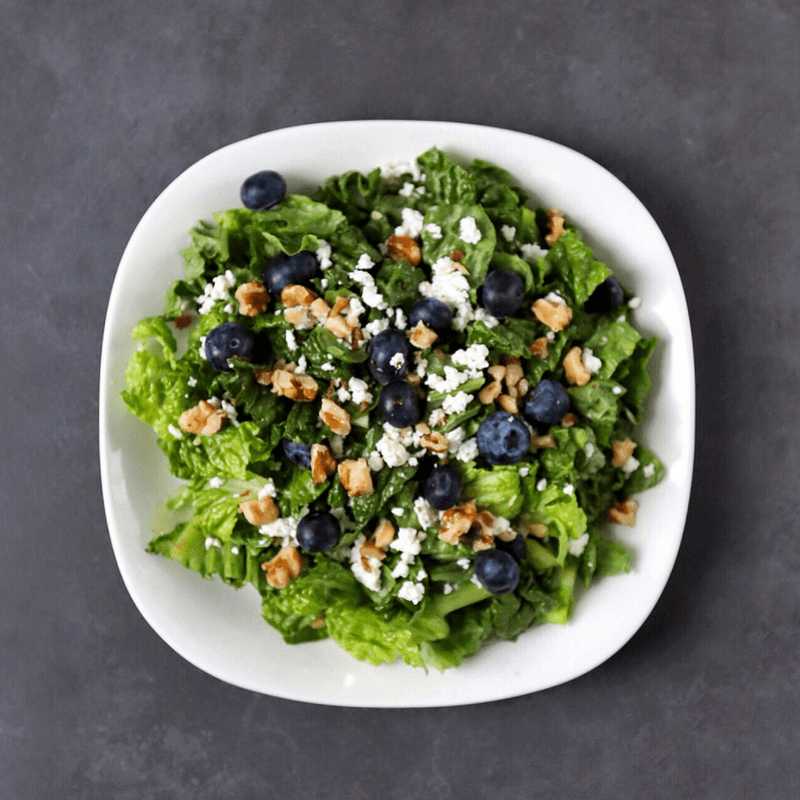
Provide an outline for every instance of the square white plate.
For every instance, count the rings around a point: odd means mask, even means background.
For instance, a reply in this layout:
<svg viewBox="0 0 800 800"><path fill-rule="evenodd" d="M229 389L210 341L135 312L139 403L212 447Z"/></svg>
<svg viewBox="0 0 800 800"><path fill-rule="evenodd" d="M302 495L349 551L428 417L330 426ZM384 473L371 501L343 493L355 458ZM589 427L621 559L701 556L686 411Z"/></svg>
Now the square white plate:
<svg viewBox="0 0 800 800"><path fill-rule="evenodd" d="M356 121L323 123L273 131L227 146L196 163L169 185L142 217L121 259L108 306L101 361L99 434L103 493L111 541L123 580L142 615L168 644L197 667L229 683L258 692L301 701L343 706L386 707L444 706L484 702L526 694L560 684L588 672L619 650L644 622L664 589L679 549L689 500L694 446L694 368L689 319L679 274L665 239L647 210L619 180L589 158L558 144L521 133L468 124L406 121ZM602 579L577 599L574 616L566 626L544 625L524 633L517 641L492 644L454 670L428 673L399 663L377 667L357 662L330 641L290 646L261 619L259 596L250 587L236 592L218 580L208 581L178 564L145 552L154 507L176 487L152 432L127 412L119 395L124 387L124 371L135 345L129 333L141 317L161 313L165 289L184 272L180 250L189 244L188 232L200 219L211 220L213 212L240 206L239 188L246 176L263 169L275 169L286 178L291 193L309 193L327 177L355 168L364 172L386 163L409 162L434 145L466 163L477 156L507 169L536 205L557 206L580 228L597 255L642 302L634 317L640 332L661 337L651 365L653 383L647 419L638 438L661 457L667 469L663 482L641 496L636 528L614 528L613 535L633 550L633 569L629 574Z"/></svg>

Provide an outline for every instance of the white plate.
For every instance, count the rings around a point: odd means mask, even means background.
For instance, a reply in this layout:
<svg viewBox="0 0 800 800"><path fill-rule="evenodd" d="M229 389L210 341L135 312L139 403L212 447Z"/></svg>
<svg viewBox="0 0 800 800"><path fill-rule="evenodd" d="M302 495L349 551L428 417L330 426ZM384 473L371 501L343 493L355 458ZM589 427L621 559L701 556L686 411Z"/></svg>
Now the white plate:
<svg viewBox="0 0 800 800"><path fill-rule="evenodd" d="M339 706L392 707L444 706L484 702L526 694L566 682L593 669L618 651L644 622L662 592L678 552L688 504L694 448L694 372L689 319L678 271L665 239L647 210L621 182L593 161L565 147L525 134L475 125L436 122L358 121L316 124L274 131L230 145L199 161L169 185L143 216L124 252L111 293L104 334L100 386L100 450L103 493L112 544L124 582L142 615L167 643L194 665L231 684L278 697ZM165 290L184 270L179 251L188 244L188 229L217 211L239 206L239 188L245 177L266 167L283 173L292 192L309 192L329 175L412 159L434 145L463 160L479 157L505 167L538 204L561 207L626 286L643 299L634 319L641 332L662 338L650 367L654 384L640 437L666 464L666 476L659 486L642 495L636 528L613 531L635 553L630 574L603 579L577 600L574 616L566 626L544 625L524 633L517 641L492 644L454 670L427 673L400 663L375 667L355 661L330 641L290 646L261 619L258 594L249 588L235 591L218 580L206 581L177 563L145 553L153 509L175 486L151 431L127 412L120 398L126 365L135 347L129 333L140 317L160 313Z"/></svg>

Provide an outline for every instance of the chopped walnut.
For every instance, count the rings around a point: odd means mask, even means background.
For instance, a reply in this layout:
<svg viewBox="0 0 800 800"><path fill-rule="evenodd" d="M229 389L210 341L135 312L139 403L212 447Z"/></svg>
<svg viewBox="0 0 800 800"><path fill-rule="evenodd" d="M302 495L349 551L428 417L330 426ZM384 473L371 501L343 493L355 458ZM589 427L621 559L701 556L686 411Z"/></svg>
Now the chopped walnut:
<svg viewBox="0 0 800 800"><path fill-rule="evenodd" d="M543 523L529 523L526 527L526 531L531 535L537 538L542 538L548 535L548 527Z"/></svg>
<svg viewBox="0 0 800 800"><path fill-rule="evenodd" d="M465 253L457 248L456 250L452 251L449 256L452 261L458 262L465 257Z"/></svg>
<svg viewBox="0 0 800 800"><path fill-rule="evenodd" d="M569 383L580 386L586 385L591 379L591 374L585 366L582 357L582 349L578 346L573 346L563 360L566 376Z"/></svg>
<svg viewBox="0 0 800 800"><path fill-rule="evenodd" d="M279 518L280 514L278 507L272 497L266 496L260 499L245 501L239 504L239 512L242 513L249 523L256 526L260 526L270 524L274 522Z"/></svg>
<svg viewBox="0 0 800 800"><path fill-rule="evenodd" d="M328 398L323 398L320 411L319 416L323 423L333 432L341 436L345 436L349 434L351 430L351 420L349 412L339 406L332 400Z"/></svg>
<svg viewBox="0 0 800 800"><path fill-rule="evenodd" d="M526 395L530 387L527 379L524 378L519 381L515 388L518 390L518 396L522 397Z"/></svg>
<svg viewBox="0 0 800 800"><path fill-rule="evenodd" d="M431 430L427 423L423 422L418 422L415 426L415 430L419 433L423 434L427 434L431 432Z"/></svg>
<svg viewBox="0 0 800 800"><path fill-rule="evenodd" d="M278 589L285 588L301 571L304 565L303 560L298 548L290 545L282 548L274 558L261 564L261 568L266 572L267 583L272 587Z"/></svg>
<svg viewBox="0 0 800 800"><path fill-rule="evenodd" d="M468 503L448 509L442 513L440 530L438 535L440 539L451 544L456 544L467 534L474 523L477 515L477 510L474 503Z"/></svg>
<svg viewBox="0 0 800 800"><path fill-rule="evenodd" d="M498 380L494 380L478 392L478 399L482 404L487 405L495 401L502 393L502 383Z"/></svg>
<svg viewBox="0 0 800 800"><path fill-rule="evenodd" d="M350 298L346 296L340 296L335 299L333 308L330 313L330 316L335 317L340 315L343 310L349 306L350 302Z"/></svg>
<svg viewBox="0 0 800 800"><path fill-rule="evenodd" d="M220 430L224 421L227 417L227 413L221 408L216 407L206 400L201 400L197 405L184 411L179 417L179 427L186 432L205 436L212 435Z"/></svg>
<svg viewBox="0 0 800 800"><path fill-rule="evenodd" d="M365 496L371 495L374 490L371 474L367 462L366 458L360 458L356 460L352 459L347 459L339 463L338 468L339 479L350 497Z"/></svg>
<svg viewBox="0 0 800 800"><path fill-rule="evenodd" d="M636 513L638 509L638 503L629 497L625 501L616 504L606 512L606 519L610 522L631 527L635 526L636 517Z"/></svg>
<svg viewBox="0 0 800 800"><path fill-rule="evenodd" d="M313 327L314 323L313 315L308 308L298 305L289 307L284 310L284 318L293 326L303 329Z"/></svg>
<svg viewBox="0 0 800 800"><path fill-rule="evenodd" d="M543 298L539 298L532 304L532 310L535 317L542 323L554 331L560 331L567 327L571 322L573 314L572 309L568 306L552 302Z"/></svg>
<svg viewBox="0 0 800 800"><path fill-rule="evenodd" d="M475 520L474 525L481 534L492 534L495 517L489 510L484 510L477 513Z"/></svg>
<svg viewBox="0 0 800 800"><path fill-rule="evenodd" d="M308 625L313 629L320 629L324 628L326 623L326 619L325 614L322 614L313 621Z"/></svg>
<svg viewBox="0 0 800 800"><path fill-rule="evenodd" d="M498 399L498 403L503 410L511 414L517 414L519 410L518 407L517 400L508 394L503 394Z"/></svg>
<svg viewBox="0 0 800 800"><path fill-rule="evenodd" d="M420 320L411 331L408 337L412 345L422 350L431 347L438 338L438 335Z"/></svg>
<svg viewBox="0 0 800 800"><path fill-rule="evenodd" d="M420 439L420 445L431 452L438 453L446 453L449 447L449 443L445 435L439 432L434 432L423 435Z"/></svg>
<svg viewBox="0 0 800 800"><path fill-rule="evenodd" d="M338 338L343 339L349 338L353 330L351 326L344 317L332 314L325 320L325 327Z"/></svg>
<svg viewBox="0 0 800 800"><path fill-rule="evenodd" d="M376 529L374 535L374 539L376 546L385 549L394 540L395 534L395 529L392 523L387 520L381 520Z"/></svg>
<svg viewBox="0 0 800 800"><path fill-rule="evenodd" d="M326 320L331 313L332 309L323 298L318 298L313 301L310 307L311 313L320 321Z"/></svg>
<svg viewBox="0 0 800 800"><path fill-rule="evenodd" d="M287 307L301 306L304 307L310 307L317 298L317 295L311 290L304 286L296 284L289 284L282 289L280 297L282 303Z"/></svg>
<svg viewBox="0 0 800 800"><path fill-rule="evenodd" d="M506 385L510 388L515 387L523 379L524 375L523 369L519 357L508 357L506 365L506 372L505 377Z"/></svg>
<svg viewBox="0 0 800 800"><path fill-rule="evenodd" d="M421 260L421 251L419 245L413 238L406 236L391 235L386 242L387 248L387 252L392 261L405 260L409 262L414 266L418 265Z"/></svg>
<svg viewBox="0 0 800 800"><path fill-rule="evenodd" d="M239 304L239 312L243 315L253 317L266 311L269 300L269 295L263 283L259 281L250 281L239 286L235 293L235 298Z"/></svg>
<svg viewBox="0 0 800 800"><path fill-rule="evenodd" d="M557 445L555 438L552 434L547 434L543 435L534 435L531 439L531 446L536 449L540 449L555 448Z"/></svg>
<svg viewBox="0 0 800 800"><path fill-rule="evenodd" d="M284 396L296 402L311 402L316 398L318 391L318 384L312 376L302 373L298 374L288 368L272 370L272 391L280 396ZM263 382L257 378L258 382Z"/></svg>
<svg viewBox="0 0 800 800"><path fill-rule="evenodd" d="M572 427L577 424L579 420L576 414L569 412L561 419L560 425L567 428Z"/></svg>
<svg viewBox="0 0 800 800"><path fill-rule="evenodd" d="M551 246L565 233L565 218L563 214L560 210L554 208L547 211L547 215L550 232L545 238L546 243Z"/></svg>
<svg viewBox="0 0 800 800"><path fill-rule="evenodd" d="M336 462L328 448L324 445L316 443L311 446L310 457L311 474L315 485L322 483L331 475L336 471Z"/></svg>
<svg viewBox="0 0 800 800"><path fill-rule="evenodd" d="M624 466L632 455L636 447L636 443L629 438L622 440L616 440L611 442L612 454L611 464L613 467L620 468Z"/></svg>
<svg viewBox="0 0 800 800"><path fill-rule="evenodd" d="M536 357L543 359L547 358L548 354L548 347L549 341L545 336L536 338L529 347L529 351Z"/></svg>
<svg viewBox="0 0 800 800"><path fill-rule="evenodd" d="M496 381L501 381L505 378L506 374L506 367L503 365L493 365L488 368L488 372L492 377Z"/></svg>
<svg viewBox="0 0 800 800"><path fill-rule="evenodd" d="M385 550L380 547L372 540L368 540L363 543L359 549L360 555L365 558L375 558L382 561L386 556Z"/></svg>

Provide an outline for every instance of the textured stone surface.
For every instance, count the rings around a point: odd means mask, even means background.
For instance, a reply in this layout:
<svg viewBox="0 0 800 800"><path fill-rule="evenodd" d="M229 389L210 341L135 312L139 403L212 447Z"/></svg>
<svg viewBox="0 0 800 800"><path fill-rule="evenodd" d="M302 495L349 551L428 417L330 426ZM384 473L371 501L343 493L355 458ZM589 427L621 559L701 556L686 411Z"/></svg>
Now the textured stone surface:
<svg viewBox="0 0 800 800"><path fill-rule="evenodd" d="M798 456L800 192L800 16L789 0L731 0L723 10L686 0L521 2L271 2L159 0L49 3L3 0L0 39L0 231L4 274L0 363L6 407L0 438L3 513L0 560L0 798L50 797L196 800L253 797L416 798L787 798L800 796L798 757ZM654 214L673 249L686 287L696 346L699 397L696 477L684 543L666 592L641 631L608 663L568 685L510 701L444 710L372 711L315 707L251 694L204 675L172 652L145 623L125 592L109 545L99 487L96 398L102 323L117 262L139 217L162 189L187 166L220 146L265 130L313 121L379 117L469 121L516 129L555 139L596 159L628 184Z"/></svg>

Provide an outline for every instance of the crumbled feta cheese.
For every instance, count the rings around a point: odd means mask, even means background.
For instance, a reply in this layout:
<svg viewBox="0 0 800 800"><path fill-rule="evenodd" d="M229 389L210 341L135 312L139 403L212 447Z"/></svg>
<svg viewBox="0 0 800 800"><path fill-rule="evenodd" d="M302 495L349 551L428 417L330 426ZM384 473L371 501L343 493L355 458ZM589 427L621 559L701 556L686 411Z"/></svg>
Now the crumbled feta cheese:
<svg viewBox="0 0 800 800"><path fill-rule="evenodd" d="M503 224L501 228L501 233L504 238L507 242L513 242L516 234L516 228L507 224Z"/></svg>
<svg viewBox="0 0 800 800"><path fill-rule="evenodd" d="M357 269L349 272L349 278L362 286L362 299L365 304L372 308L383 309L387 308L383 296L377 289L373 276L365 270L374 265L368 255L362 254L357 265Z"/></svg>
<svg viewBox="0 0 800 800"><path fill-rule="evenodd" d="M373 472L377 472L384 468L384 462L379 453L373 451L370 455L367 462L369 469Z"/></svg>
<svg viewBox="0 0 800 800"><path fill-rule="evenodd" d="M407 322L406 317L402 308L398 307L395 311L395 327L400 330L405 330L407 326Z"/></svg>
<svg viewBox="0 0 800 800"><path fill-rule="evenodd" d="M650 463L645 465L643 469L643 473L644 477L649 478L653 476L655 472L655 463Z"/></svg>
<svg viewBox="0 0 800 800"><path fill-rule="evenodd" d="M380 167L381 177L385 180L390 180L398 178L405 174L410 174L413 180L418 182L424 180L424 176L421 172L418 164L416 160L413 162L400 162L396 164L387 163Z"/></svg>
<svg viewBox="0 0 800 800"><path fill-rule="evenodd" d="M595 448L592 442L587 442L584 448L587 458L591 458L595 452Z"/></svg>
<svg viewBox="0 0 800 800"><path fill-rule="evenodd" d="M444 377L431 372L426 379L426 385L435 391L442 393L449 393L454 391L470 378L469 374L461 372L451 365L444 366Z"/></svg>
<svg viewBox="0 0 800 800"><path fill-rule="evenodd" d="M210 488L219 488L223 485L224 481L221 477L211 477L208 482Z"/></svg>
<svg viewBox="0 0 800 800"><path fill-rule="evenodd" d="M449 583L445 583L442 588L442 594L447 595L453 591L454 591L455 587L454 585Z"/></svg>
<svg viewBox="0 0 800 800"><path fill-rule="evenodd" d="M399 369L403 367L405 363L405 359L404 355L400 352L398 352L390 359L389 364L397 369Z"/></svg>
<svg viewBox="0 0 800 800"><path fill-rule="evenodd" d="M570 554L574 556L579 556L584 552L589 540L589 533L585 533L577 539L570 540L568 548Z"/></svg>
<svg viewBox="0 0 800 800"><path fill-rule="evenodd" d="M398 591L397 595L399 598L407 600L411 602L415 605L419 604L424 596L425 592L424 584L407 580L403 583Z"/></svg>
<svg viewBox="0 0 800 800"><path fill-rule="evenodd" d="M424 281L419 284L418 289L421 296L437 299L449 305L454 311L453 329L463 331L466 326L474 317L474 311L469 294L470 286L466 276L457 269L456 264L449 257L445 256L436 261L432 266L432 278L430 282Z"/></svg>
<svg viewBox="0 0 800 800"><path fill-rule="evenodd" d="M616 385L612 387L612 393L615 395L620 395L623 393L623 389L620 385Z"/></svg>
<svg viewBox="0 0 800 800"><path fill-rule="evenodd" d="M305 374L307 369L307 361L306 357L301 355L298 360L295 369L295 373L300 374Z"/></svg>
<svg viewBox="0 0 800 800"><path fill-rule="evenodd" d="M483 344L474 344L465 349L460 349L451 355L451 359L454 364L468 368L473 373L469 377L479 377L481 372L489 366L488 358L489 352L489 348Z"/></svg>
<svg viewBox="0 0 800 800"><path fill-rule="evenodd" d="M566 484L563 488L563 493L567 495L572 495L574 492L574 486L571 484Z"/></svg>
<svg viewBox="0 0 800 800"><path fill-rule="evenodd" d="M431 428L436 427L442 424L446 421L446 415L444 411L440 408L438 409L434 409L430 414L428 418L428 423Z"/></svg>
<svg viewBox="0 0 800 800"><path fill-rule="evenodd" d="M442 239L442 234L441 228L438 224L432 223L428 223L430 224L425 225L424 230L434 239Z"/></svg>
<svg viewBox="0 0 800 800"><path fill-rule="evenodd" d="M642 302L640 297L632 297L628 302L628 307L632 309L636 309L640 306Z"/></svg>
<svg viewBox="0 0 800 800"><path fill-rule="evenodd" d="M520 249L521 253L524 260L531 262L537 261L538 259L546 256L548 252L546 249L541 248L538 244L532 243L521 244Z"/></svg>
<svg viewBox="0 0 800 800"><path fill-rule="evenodd" d="M480 321L490 329L500 324L500 320L491 314L483 308L479 307L474 310L474 317L475 321Z"/></svg>
<svg viewBox="0 0 800 800"><path fill-rule="evenodd" d="M227 417L229 421L233 426L238 427L239 424L238 419L238 413L235 406L228 401L222 399L221 403L221 407L226 413Z"/></svg>
<svg viewBox="0 0 800 800"><path fill-rule="evenodd" d="M542 478L537 482L536 487L537 491L542 492L547 488L548 483L546 478Z"/></svg>
<svg viewBox="0 0 800 800"><path fill-rule="evenodd" d="M465 570L470 569L471 565L471 559L464 557L457 559L456 564Z"/></svg>
<svg viewBox="0 0 800 800"><path fill-rule="evenodd" d="M331 258L332 254L332 249L330 244L324 239L318 239L318 247L315 253L318 262L321 270L325 270L332 266L332 262Z"/></svg>
<svg viewBox="0 0 800 800"><path fill-rule="evenodd" d="M395 228L395 234L399 236L406 236L415 239L422 233L424 222L424 218L423 214L415 209L406 207L402 209L401 216L401 224Z"/></svg>
<svg viewBox="0 0 800 800"><path fill-rule="evenodd" d="M602 360L595 356L590 348L583 348L582 353L582 361L584 366L590 373L595 374L602 368Z"/></svg>
<svg viewBox="0 0 800 800"><path fill-rule="evenodd" d="M460 220L459 227L459 234L461 240L468 244L478 244L483 237L477 225L475 218L471 216L466 216Z"/></svg>
<svg viewBox="0 0 800 800"><path fill-rule="evenodd" d="M194 387L197 385L197 381L196 377L192 376L190 376L187 382L190 387ZM203 343L205 338L206 337L203 337Z"/></svg>
<svg viewBox="0 0 800 800"><path fill-rule="evenodd" d="M360 551L361 546L365 543L366 537L362 534L357 537L351 547L350 552L351 570L358 581L367 588L376 591L380 588L381 568L381 563L378 558L371 556L363 557Z"/></svg>
<svg viewBox="0 0 800 800"><path fill-rule="evenodd" d="M361 329L365 337L366 342L367 341L389 327L389 320L385 318L380 318L368 323Z"/></svg>
<svg viewBox="0 0 800 800"><path fill-rule="evenodd" d="M420 525L424 529L431 527L438 519L438 514L432 507L424 497L420 496L414 500L414 510Z"/></svg>
<svg viewBox="0 0 800 800"><path fill-rule="evenodd" d="M404 513L404 509L401 507L397 506L392 508L391 511L395 516L402 516Z"/></svg>
<svg viewBox="0 0 800 800"><path fill-rule="evenodd" d="M640 463L638 459L631 455L624 464L621 468L623 472L627 475L631 474L639 467Z"/></svg>
<svg viewBox="0 0 800 800"><path fill-rule="evenodd" d="M320 366L320 370L325 371L334 371L335 369L335 365L330 362L326 362L321 365Z"/></svg>
<svg viewBox="0 0 800 800"><path fill-rule="evenodd" d="M401 188L398 192L398 194L405 197L409 197L413 194L415 187L414 183L409 182L405 182Z"/></svg>
<svg viewBox="0 0 800 800"><path fill-rule="evenodd" d="M262 499L265 497L270 497L274 498L276 495L276 488L272 480L268 480L263 487L259 490L258 495L258 499Z"/></svg>
<svg viewBox="0 0 800 800"><path fill-rule="evenodd" d="M399 442L384 434L376 444L376 450L388 467L397 467L405 465L408 461L410 456L405 446Z"/></svg>
<svg viewBox="0 0 800 800"><path fill-rule="evenodd" d="M346 320L355 322L366 310L364 306L358 298L351 298L346 310L347 313Z"/></svg>
<svg viewBox="0 0 800 800"><path fill-rule="evenodd" d="M238 546L232 546L230 549L231 554L234 555L238 555L240 551Z"/></svg>
<svg viewBox="0 0 800 800"><path fill-rule="evenodd" d="M208 549L211 547L216 547L221 548L222 546L221 542L218 538L209 536L205 540L205 548Z"/></svg>
<svg viewBox="0 0 800 800"><path fill-rule="evenodd" d="M556 305L563 306L567 305L566 301L561 295L554 291L547 293L544 299L549 302Z"/></svg>
<svg viewBox="0 0 800 800"><path fill-rule="evenodd" d="M459 391L454 395L449 395L445 397L441 408L448 414L456 415L464 412L474 396L463 391Z"/></svg>
<svg viewBox="0 0 800 800"><path fill-rule="evenodd" d="M289 517L281 517L271 523L263 525L259 527L259 533L267 537L279 540L282 547L291 546L297 546L296 532L298 520L290 515Z"/></svg>
<svg viewBox="0 0 800 800"><path fill-rule="evenodd" d="M199 355L202 359L207 360L207 355L205 351L205 346L206 336L200 336L200 344L198 350ZM189 383L190 387L196 384L196 380L194 378L195 384L190 383L193 379L190 376Z"/></svg>
<svg viewBox="0 0 800 800"><path fill-rule="evenodd" d="M445 436L448 442L448 453L456 453L464 442L467 433L463 427L458 427L446 433Z"/></svg>
<svg viewBox="0 0 800 800"><path fill-rule="evenodd" d="M289 328L285 333L285 338L287 346L291 351L297 350L298 346L294 332Z"/></svg>
<svg viewBox="0 0 800 800"><path fill-rule="evenodd" d="M396 537L392 541L389 546L393 550L400 553L401 557L399 562L392 571L392 576L396 578L400 577L404 578L408 576L409 572L409 567L421 550L421 545L422 541L425 537L424 531L418 531L413 528L404 528L402 527L398 529Z"/></svg>
<svg viewBox="0 0 800 800"><path fill-rule="evenodd" d="M479 453L477 438L473 437L465 441L460 445L456 454L457 460L464 462L475 460Z"/></svg>
<svg viewBox="0 0 800 800"><path fill-rule="evenodd" d="M176 438L181 438L183 434L182 430L172 424L168 424L168 430L171 435Z"/></svg>
<svg viewBox="0 0 800 800"><path fill-rule="evenodd" d="M210 312L215 304L220 301L230 301L230 291L235 285L235 278L231 270L226 270L224 274L215 276L210 283L206 284L202 295L196 298L199 305L199 314L206 314Z"/></svg>
<svg viewBox="0 0 800 800"><path fill-rule="evenodd" d="M529 474L530 470L528 466L524 466L520 468L519 468L518 472L521 477L525 477Z"/></svg>
<svg viewBox="0 0 800 800"><path fill-rule="evenodd" d="M373 401L373 394L369 390L369 385L363 380L355 377L351 377L348 383L348 386L353 402L360 406L363 402L370 403Z"/></svg>

